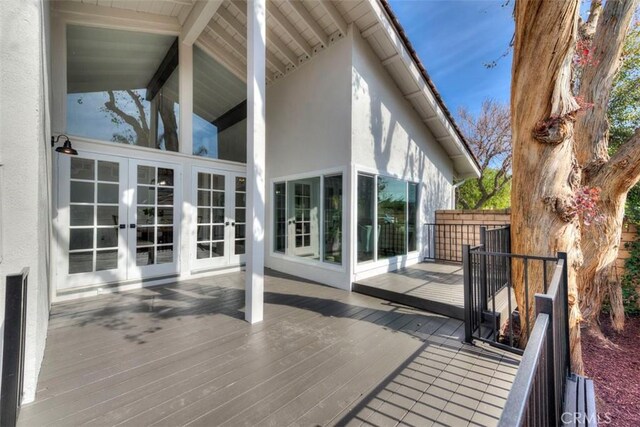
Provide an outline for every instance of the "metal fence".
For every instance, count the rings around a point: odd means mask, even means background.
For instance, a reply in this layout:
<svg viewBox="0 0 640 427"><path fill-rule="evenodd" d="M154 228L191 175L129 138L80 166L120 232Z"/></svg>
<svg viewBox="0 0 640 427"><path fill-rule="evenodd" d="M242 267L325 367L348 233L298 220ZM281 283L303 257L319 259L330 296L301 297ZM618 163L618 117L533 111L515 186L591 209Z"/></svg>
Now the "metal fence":
<svg viewBox="0 0 640 427"><path fill-rule="evenodd" d="M522 331L532 332L533 324L533 304L530 304L529 298L531 285L529 278L538 275L542 277L542 289L546 292L549 288L551 281L551 274L559 258L510 254L509 240L504 229L486 230L485 243L474 247L464 245L463 252L465 315L465 340L470 343L475 339L486 342L514 353L522 354L521 343ZM513 269L520 270L524 294L524 313L517 309L513 287ZM491 252L485 248L493 248Z"/></svg>
<svg viewBox="0 0 640 427"><path fill-rule="evenodd" d="M509 229L509 225L458 224L448 223L426 223L423 230L426 249L425 259L441 261L462 263L462 246L465 245L475 246L481 244L481 231L483 228L487 230L500 229Z"/></svg>
<svg viewBox="0 0 640 427"><path fill-rule="evenodd" d="M567 262L566 254L559 255L547 293L535 295L536 318L526 347L499 423L500 427L529 426L560 426L564 391L568 376L571 371L570 363Z"/></svg>
<svg viewBox="0 0 640 427"><path fill-rule="evenodd" d="M27 301L27 289L29 269L25 268L20 274L6 276L6 283L4 327L4 337L2 353L2 384L0 390L0 426L15 426L21 404L23 392L24 360Z"/></svg>

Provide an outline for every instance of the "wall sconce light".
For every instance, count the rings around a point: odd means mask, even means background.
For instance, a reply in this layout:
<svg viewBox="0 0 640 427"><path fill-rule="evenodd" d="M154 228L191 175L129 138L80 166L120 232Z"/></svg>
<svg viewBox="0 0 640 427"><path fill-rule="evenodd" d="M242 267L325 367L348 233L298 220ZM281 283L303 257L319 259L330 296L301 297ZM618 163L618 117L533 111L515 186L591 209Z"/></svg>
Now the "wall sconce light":
<svg viewBox="0 0 640 427"><path fill-rule="evenodd" d="M78 155L78 152L74 149L72 147L70 139L64 134L61 134L56 137L52 136L51 139L51 146L54 147L56 143L58 143L60 138L63 137L65 139L62 147L58 147L55 151L63 154L72 155Z"/></svg>

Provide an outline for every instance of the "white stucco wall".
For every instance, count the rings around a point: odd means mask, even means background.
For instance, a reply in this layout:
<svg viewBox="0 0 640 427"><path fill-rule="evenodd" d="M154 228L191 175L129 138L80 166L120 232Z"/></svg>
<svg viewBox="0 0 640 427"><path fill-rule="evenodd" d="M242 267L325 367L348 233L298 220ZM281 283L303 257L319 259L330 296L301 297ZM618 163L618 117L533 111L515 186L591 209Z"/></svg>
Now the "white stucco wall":
<svg viewBox="0 0 640 427"><path fill-rule="evenodd" d="M328 170L343 171L344 217L349 219L351 211L348 205L349 184L348 171L350 151L351 123L351 39L347 37L330 46L284 79L268 85L266 100L266 163L267 189L266 266L281 271L346 289L349 284L347 269L349 245L348 238L343 247L343 268L328 267L319 263L297 261L272 253L273 206L272 202L273 180L288 177ZM348 230L343 229L344 236L348 236Z"/></svg>
<svg viewBox="0 0 640 427"><path fill-rule="evenodd" d="M434 220L435 210L449 208L451 204L453 173L453 164L435 138L402 94L367 43L357 32L353 37L352 104L352 161L356 170L390 176L419 183L420 204L418 225ZM376 274L398 266L418 262L425 254L413 253L403 259L378 262L356 268L357 276ZM418 232L418 248L422 249L422 233Z"/></svg>
<svg viewBox="0 0 640 427"><path fill-rule="evenodd" d="M0 4L0 132L0 162L2 166L2 178L0 185L2 196L0 233L3 241L3 259L0 265L0 306L4 303L5 275L19 272L24 267L30 267L28 298L24 401L28 402L34 399L37 378L44 351L49 308L49 205L50 183L48 178L50 171L48 88L48 68L46 35L49 27L48 6L41 0L2 0ZM4 306L0 311L0 319L4 319Z"/></svg>

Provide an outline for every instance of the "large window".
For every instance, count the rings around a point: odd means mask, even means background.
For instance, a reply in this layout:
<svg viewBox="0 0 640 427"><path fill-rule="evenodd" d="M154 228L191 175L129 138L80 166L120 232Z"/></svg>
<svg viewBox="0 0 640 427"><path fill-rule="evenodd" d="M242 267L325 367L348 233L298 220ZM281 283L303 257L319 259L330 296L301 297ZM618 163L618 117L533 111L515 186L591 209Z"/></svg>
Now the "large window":
<svg viewBox="0 0 640 427"><path fill-rule="evenodd" d="M338 264L342 264L342 174L314 177L274 183L274 220L273 227L274 251L301 258Z"/></svg>
<svg viewBox="0 0 640 427"><path fill-rule="evenodd" d="M378 209L377 213L378 225L378 238L377 243L378 255L378 259L381 259L406 254L406 235L407 186L406 182L394 179L382 177L378 177L377 184L377 193Z"/></svg>
<svg viewBox="0 0 640 427"><path fill-rule="evenodd" d="M246 163L246 84L195 45L193 51L193 154L199 156Z"/></svg>
<svg viewBox="0 0 640 427"><path fill-rule="evenodd" d="M358 216L357 237L358 242L357 246L358 262L369 261L374 259L374 242L375 236L374 232L375 220L375 191L374 187L375 183L375 177L366 175L358 174L358 207L357 212Z"/></svg>
<svg viewBox="0 0 640 427"><path fill-rule="evenodd" d="M127 31L69 25L66 30L67 40L67 133L82 137L171 151L179 151L178 52L177 37Z"/></svg>
<svg viewBox="0 0 640 427"><path fill-rule="evenodd" d="M342 260L342 175L337 175L333 176L328 176L324 178L324 261L341 264Z"/></svg>
<svg viewBox="0 0 640 427"><path fill-rule="evenodd" d="M357 250L358 262L370 261L376 259L383 259L400 256L417 250L418 192L418 184L381 176L376 177L364 174L358 174L358 186L357 191L358 209Z"/></svg>

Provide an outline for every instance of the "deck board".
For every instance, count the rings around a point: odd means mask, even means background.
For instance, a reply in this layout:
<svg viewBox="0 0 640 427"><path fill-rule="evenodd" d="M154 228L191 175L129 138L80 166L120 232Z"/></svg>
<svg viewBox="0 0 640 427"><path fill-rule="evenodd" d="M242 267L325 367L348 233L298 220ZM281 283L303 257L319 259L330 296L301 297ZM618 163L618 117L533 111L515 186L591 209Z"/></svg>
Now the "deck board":
<svg viewBox="0 0 640 427"><path fill-rule="evenodd" d="M459 264L432 262L423 262L411 266L363 279L357 280L353 290L357 292L397 302L462 320L464 304L463 283L463 266Z"/></svg>
<svg viewBox="0 0 640 427"><path fill-rule="evenodd" d="M244 321L244 274L234 273L54 305L35 402L22 407L19 426L142 425L273 425L428 425L463 416L466 422L481 420L484 425L496 423L519 360L494 348L461 345L462 325L461 321L316 284L270 271L265 283L265 320L252 326Z"/></svg>

